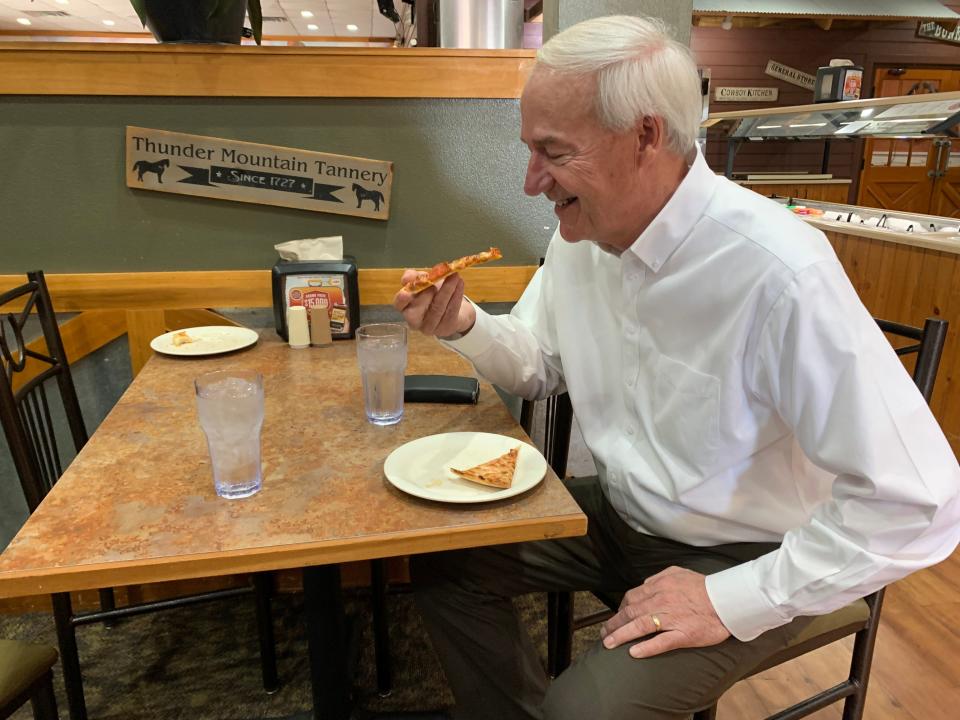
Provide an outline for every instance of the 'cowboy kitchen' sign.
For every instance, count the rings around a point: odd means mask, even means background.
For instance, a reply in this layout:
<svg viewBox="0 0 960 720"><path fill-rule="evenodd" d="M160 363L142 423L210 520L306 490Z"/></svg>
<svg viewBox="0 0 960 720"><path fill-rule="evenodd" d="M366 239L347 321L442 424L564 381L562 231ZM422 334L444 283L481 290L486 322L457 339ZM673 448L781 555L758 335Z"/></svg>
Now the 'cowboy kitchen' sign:
<svg viewBox="0 0 960 720"><path fill-rule="evenodd" d="M392 176L392 162L374 160L158 130L126 126L126 183L127 187L236 201L280 206L384 220L388 219Z"/></svg>

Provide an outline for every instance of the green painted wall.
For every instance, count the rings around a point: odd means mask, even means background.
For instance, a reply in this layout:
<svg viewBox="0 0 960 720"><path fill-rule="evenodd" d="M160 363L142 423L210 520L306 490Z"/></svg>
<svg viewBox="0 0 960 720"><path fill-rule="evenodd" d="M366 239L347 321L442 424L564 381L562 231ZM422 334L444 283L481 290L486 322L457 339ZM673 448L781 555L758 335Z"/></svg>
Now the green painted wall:
<svg viewBox="0 0 960 720"><path fill-rule="evenodd" d="M543 253L556 222L547 200L527 198L521 190L528 153L519 140L519 106L515 100L259 99L0 97L0 146L4 171L0 176L0 274L40 268L48 272L84 272L267 268L277 259L273 244L292 239L340 234L362 268L425 265L494 245L503 248L506 264L532 264ZM124 126L137 126L393 161L395 172L390 220L384 221L130 189L124 184Z"/></svg>

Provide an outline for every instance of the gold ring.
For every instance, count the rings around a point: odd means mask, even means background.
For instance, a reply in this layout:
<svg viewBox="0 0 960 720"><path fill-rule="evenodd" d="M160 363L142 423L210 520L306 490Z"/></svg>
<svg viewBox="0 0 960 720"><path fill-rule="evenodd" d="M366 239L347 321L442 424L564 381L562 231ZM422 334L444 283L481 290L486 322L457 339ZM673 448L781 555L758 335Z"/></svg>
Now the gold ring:
<svg viewBox="0 0 960 720"><path fill-rule="evenodd" d="M662 624L660 620L657 615L653 614L650 617L655 627L655 632L659 633L662 629Z"/></svg>

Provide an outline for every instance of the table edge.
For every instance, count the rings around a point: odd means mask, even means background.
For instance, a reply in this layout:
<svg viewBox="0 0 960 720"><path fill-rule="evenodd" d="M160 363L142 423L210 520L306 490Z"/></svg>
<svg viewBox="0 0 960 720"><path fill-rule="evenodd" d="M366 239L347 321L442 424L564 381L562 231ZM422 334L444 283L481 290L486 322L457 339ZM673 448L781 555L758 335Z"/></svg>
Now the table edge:
<svg viewBox="0 0 960 720"><path fill-rule="evenodd" d="M486 525L444 528L442 533L429 529L311 543L130 561L49 568L42 570L0 572L0 599L139 584L295 568L500 544L586 535L587 517L581 512L514 522L497 522Z"/></svg>

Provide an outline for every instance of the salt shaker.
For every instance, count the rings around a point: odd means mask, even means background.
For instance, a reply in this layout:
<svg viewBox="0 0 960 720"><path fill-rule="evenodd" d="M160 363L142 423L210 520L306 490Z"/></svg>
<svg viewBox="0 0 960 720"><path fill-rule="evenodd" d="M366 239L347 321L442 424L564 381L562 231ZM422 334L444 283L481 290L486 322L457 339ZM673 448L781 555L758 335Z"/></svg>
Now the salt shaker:
<svg viewBox="0 0 960 720"><path fill-rule="evenodd" d="M310 340L306 308L302 306L292 306L287 309L287 320L288 342L290 347L296 349L307 348L310 344Z"/></svg>
<svg viewBox="0 0 960 720"><path fill-rule="evenodd" d="M314 346L328 346L332 344L332 339L329 315L325 308L315 307L310 311L310 328L311 344Z"/></svg>

